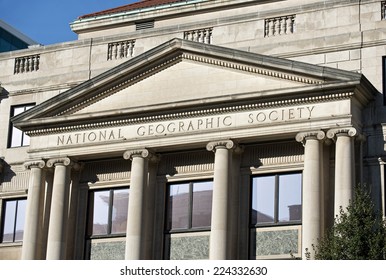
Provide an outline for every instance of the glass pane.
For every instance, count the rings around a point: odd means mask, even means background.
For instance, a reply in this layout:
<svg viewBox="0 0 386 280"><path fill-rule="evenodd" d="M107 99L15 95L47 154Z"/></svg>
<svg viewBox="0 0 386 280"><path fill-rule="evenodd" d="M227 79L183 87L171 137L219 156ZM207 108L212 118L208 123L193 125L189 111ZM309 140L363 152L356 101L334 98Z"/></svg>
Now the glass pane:
<svg viewBox="0 0 386 280"><path fill-rule="evenodd" d="M193 195L192 218L192 227L206 227L211 225L211 219L212 201L213 185L212 181L208 182L202 182L194 183L193 188Z"/></svg>
<svg viewBox="0 0 386 280"><path fill-rule="evenodd" d="M92 235L101 235L108 234L108 221L109 205L110 191L99 191L94 193L93 218L93 224Z"/></svg>
<svg viewBox="0 0 386 280"><path fill-rule="evenodd" d="M279 176L279 216L278 218L279 222L296 221L301 221L302 213L301 195L301 191L302 181L301 174L287 174Z"/></svg>
<svg viewBox="0 0 386 280"><path fill-rule="evenodd" d="M13 110L13 116L19 115L19 114L24 112L25 110L25 106L17 106L19 107L14 107Z"/></svg>
<svg viewBox="0 0 386 280"><path fill-rule="evenodd" d="M114 190L113 200L112 219L112 226L111 233L125 233L126 231L127 219L128 208L129 198L129 189L121 189L117 190Z"/></svg>
<svg viewBox="0 0 386 280"><path fill-rule="evenodd" d="M4 214L4 224L2 240L4 242L13 242L14 227L15 223L16 205L16 201L5 201Z"/></svg>
<svg viewBox="0 0 386 280"><path fill-rule="evenodd" d="M16 226L15 237L15 241L22 241L23 239L24 227L26 210L26 206L27 200L19 200L17 204L17 211Z"/></svg>
<svg viewBox="0 0 386 280"><path fill-rule="evenodd" d="M176 185L169 185L169 192L168 211L169 209L168 218L168 229L184 229L188 228L189 224L189 207L190 203L189 188L189 184L180 184Z"/></svg>
<svg viewBox="0 0 386 280"><path fill-rule="evenodd" d="M275 176L265 176L261 177L257 177L253 178L252 191L252 205L251 222L252 224L263 223L274 222L274 212L275 190Z"/></svg>
<svg viewBox="0 0 386 280"><path fill-rule="evenodd" d="M23 134L23 141L22 146L26 146L30 145L30 137L24 133Z"/></svg>
<svg viewBox="0 0 386 280"><path fill-rule="evenodd" d="M12 130L11 147L20 147L22 144L22 140L23 132L17 128L13 127Z"/></svg>

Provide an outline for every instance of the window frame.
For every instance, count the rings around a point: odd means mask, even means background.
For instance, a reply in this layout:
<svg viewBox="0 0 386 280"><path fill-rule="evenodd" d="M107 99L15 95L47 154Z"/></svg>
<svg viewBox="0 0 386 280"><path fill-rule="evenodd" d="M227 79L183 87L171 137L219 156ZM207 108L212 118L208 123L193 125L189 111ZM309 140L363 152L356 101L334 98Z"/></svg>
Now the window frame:
<svg viewBox="0 0 386 280"><path fill-rule="evenodd" d="M15 135L14 134L14 129L19 129L14 126L11 120L14 117L32 108L37 104L33 103L29 103L25 104L18 104L12 105L10 106L10 110L9 117L10 115L9 122L8 139L7 148L15 148L26 147L30 145L24 145L24 140L29 136L24 133L26 132L21 131L21 139L18 139L17 144L18 145L13 145ZM23 112L20 113L15 115L15 110L19 108L23 108Z"/></svg>
<svg viewBox="0 0 386 280"><path fill-rule="evenodd" d="M212 202L213 200L213 179L192 180L171 182L166 185L167 189L166 194L166 199L165 203L166 211L164 230L164 234L185 233L194 232L207 231L211 231L211 218L210 221L210 226L192 227L193 221L193 195L194 193L193 188L195 183L212 182ZM188 192L189 197L188 202L189 200L188 213L188 228L177 228L173 229L171 225L169 229L170 207L169 208L170 191L170 187L173 185L182 185L185 184L189 184L189 194ZM211 214L212 216L212 209Z"/></svg>
<svg viewBox="0 0 386 280"><path fill-rule="evenodd" d="M23 240L24 231L25 223L25 219L26 213L24 213L24 221L22 225L22 238L17 240L16 239L18 222L20 219L19 212L20 214L20 209L19 204L21 200L25 203L24 207L26 212L27 202L27 198L25 197L21 197L23 198L18 198L6 199L2 200L1 206L1 210L0 239L0 244L4 244L21 243ZM6 216L8 211L7 210L7 203L15 201L16 203L15 207L15 211L13 214L13 218L12 241L4 241L4 235Z"/></svg>
<svg viewBox="0 0 386 280"><path fill-rule="evenodd" d="M303 214L301 212L301 216L300 220L286 221L279 221L280 196L280 176L290 175L294 175L296 174L300 175L300 201L301 209L302 211L303 201L302 197L303 195L303 175L301 171L292 171L288 172L267 173L261 174L255 174L250 177L250 187L249 210L249 222L250 228L259 228L276 226L297 225L301 225L302 223ZM259 222L253 223L252 219L252 215L253 207L252 209L253 201L253 182L254 178L258 178L259 177L274 177L275 182L274 191L273 209L274 215L272 222Z"/></svg>
<svg viewBox="0 0 386 280"><path fill-rule="evenodd" d="M122 237L126 237L126 231L118 233L112 233L113 221L112 216L113 212L114 198L114 191L127 190L130 197L130 186L122 186L118 187L103 188L93 189L89 190L88 197L87 212L86 235L86 240L109 238ZM109 191L109 197L107 227L107 234L93 234L94 216L95 203L94 202L94 193L98 192L102 192L105 191ZM127 213L126 215L126 224L127 222ZM92 207L91 205L92 202Z"/></svg>

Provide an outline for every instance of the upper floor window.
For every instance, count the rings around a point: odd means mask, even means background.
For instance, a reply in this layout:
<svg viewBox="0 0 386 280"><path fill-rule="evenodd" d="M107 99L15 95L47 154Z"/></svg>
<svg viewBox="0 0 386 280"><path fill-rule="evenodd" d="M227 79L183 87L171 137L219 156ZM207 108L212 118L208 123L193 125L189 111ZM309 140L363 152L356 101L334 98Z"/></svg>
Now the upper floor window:
<svg viewBox="0 0 386 280"><path fill-rule="evenodd" d="M211 225L212 197L213 189L213 181L197 181L199 182L179 183L169 185L169 192L167 205L168 209L167 224L166 226L168 231L182 231L203 228L209 228Z"/></svg>
<svg viewBox="0 0 386 280"><path fill-rule="evenodd" d="M258 226L269 224L274 224L297 223L301 222L302 212L302 178L301 173L290 173L286 174L278 174L252 177L251 208L251 225Z"/></svg>
<svg viewBox="0 0 386 280"><path fill-rule="evenodd" d="M30 142L30 139L28 135L27 135L19 129L10 124L10 131L8 147L15 147L28 146ZM34 106L33 104L30 104L26 105L22 105L12 106L10 116L11 118L26 111Z"/></svg>
<svg viewBox="0 0 386 280"><path fill-rule="evenodd" d="M88 236L92 237L99 236L106 236L117 235L126 233L127 217L128 210L129 192L129 188L114 188L116 189L100 190L91 191L89 198L89 203Z"/></svg>
<svg viewBox="0 0 386 280"><path fill-rule="evenodd" d="M382 1L381 4L381 18L382 20L386 20L386 1Z"/></svg>
<svg viewBox="0 0 386 280"><path fill-rule="evenodd" d="M23 240L24 226L26 208L26 204L27 200L25 199L16 199L14 200L4 200L3 203L2 213L1 222L2 220L1 227L1 243L21 242Z"/></svg>

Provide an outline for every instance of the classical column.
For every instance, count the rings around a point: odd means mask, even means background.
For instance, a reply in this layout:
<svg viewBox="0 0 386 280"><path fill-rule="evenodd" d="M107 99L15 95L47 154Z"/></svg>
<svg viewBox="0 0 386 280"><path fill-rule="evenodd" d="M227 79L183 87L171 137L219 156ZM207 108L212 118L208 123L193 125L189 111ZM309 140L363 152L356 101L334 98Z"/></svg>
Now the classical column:
<svg viewBox="0 0 386 280"><path fill-rule="evenodd" d="M321 203L322 199L321 174L321 164L322 160L321 151L321 142L325 137L325 133L322 131L316 131L314 132L309 132L299 133L295 136L297 141L303 143L305 149L304 154L303 186L302 191L302 246L302 254L306 253L306 248L311 254L311 259L313 256L312 244L316 244L321 235L322 213L321 214L322 207Z"/></svg>
<svg viewBox="0 0 386 280"><path fill-rule="evenodd" d="M132 160L129 201L126 236L126 242L125 259L134 260L139 260L144 258L143 248L145 217L144 203L145 189L148 184L148 159L153 155L146 149L137 150L125 151L123 158Z"/></svg>
<svg viewBox="0 0 386 280"><path fill-rule="evenodd" d="M327 137L335 140L336 149L335 154L335 181L334 204L334 212L335 216L340 214L340 206L345 211L347 207L352 199L353 195L354 179L354 143L353 145L354 138L357 134L356 128L346 128L332 129L327 132Z"/></svg>
<svg viewBox="0 0 386 280"><path fill-rule="evenodd" d="M73 163L69 158L65 157L66 158L53 159L47 160L47 167L54 167L54 174L51 207L48 232L47 249L46 260L58 260L65 259L66 255L67 235L68 211L70 179L71 167Z"/></svg>
<svg viewBox="0 0 386 280"><path fill-rule="evenodd" d="M213 260L223 260L227 259L227 247L229 240L229 217L230 211L228 211L229 207L229 190L231 182L230 183L231 152L236 146L234 142L230 140L224 140L226 141L211 142L207 144L207 150L215 152L214 169L213 194L212 207L211 229L210 238L210 243L209 258Z"/></svg>
<svg viewBox="0 0 386 280"><path fill-rule="evenodd" d="M41 160L37 160L24 163L24 167L31 170L28 189L28 195L26 211L27 214L25 220L24 233L23 237L22 258L24 260L31 260L40 259L39 250L42 245L41 241L42 236L41 236L43 225L43 198L44 194L43 183L43 167L45 166L45 162Z"/></svg>

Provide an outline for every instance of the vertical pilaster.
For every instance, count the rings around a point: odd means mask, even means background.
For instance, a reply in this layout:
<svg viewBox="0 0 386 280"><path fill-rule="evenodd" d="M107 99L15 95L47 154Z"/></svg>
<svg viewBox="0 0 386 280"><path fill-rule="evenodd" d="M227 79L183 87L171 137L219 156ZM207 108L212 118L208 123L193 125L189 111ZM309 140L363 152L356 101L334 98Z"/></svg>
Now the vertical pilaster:
<svg viewBox="0 0 386 280"><path fill-rule="evenodd" d="M229 139L225 141L213 142L207 143L207 150L215 152L214 169L213 194L212 209L210 244L209 258L213 260L226 260L228 257L228 248L230 224L229 220L230 215L229 206L230 179L231 157L232 151L235 147L235 143Z"/></svg>
<svg viewBox="0 0 386 280"><path fill-rule="evenodd" d="M123 158L132 160L130 187L126 237L126 244L125 259L134 260L140 260L144 258L144 251L143 247L144 239L144 227L146 219L144 205L145 189L148 184L148 161L152 154L146 149L126 151Z"/></svg>
<svg viewBox="0 0 386 280"><path fill-rule="evenodd" d="M51 207L48 232L47 249L46 260L61 260L66 258L67 232L68 212L70 179L71 167L74 163L68 158L60 158L58 159L51 159L47 161L47 167L54 167L54 174Z"/></svg>
<svg viewBox="0 0 386 280"><path fill-rule="evenodd" d="M45 162L41 160L24 163L24 167L31 170L28 189L28 193L25 223L24 229L22 253L21 259L26 260L33 260L40 259L39 250L42 245L43 212L43 199L44 195L43 186L43 167L45 166Z"/></svg>
<svg viewBox="0 0 386 280"><path fill-rule="evenodd" d="M352 199L353 195L353 188L355 183L354 160L354 138L357 134L356 128L342 128L340 129L332 129L327 132L327 137L331 139L335 140L336 149L335 154L335 181L334 204L334 212L335 216L339 215L341 206L345 211L349 204Z"/></svg>
<svg viewBox="0 0 386 280"><path fill-rule="evenodd" d="M312 249L312 244L316 244L318 239L321 237L322 211L321 199L322 195L321 181L322 153L321 142L325 137L325 133L321 131L317 131L315 132L310 132L300 133L296 135L296 139L298 142L302 142L305 148L304 157L303 186L302 193L303 200L302 203L303 210L302 211L302 254L304 254L307 248L311 254L310 258L313 258Z"/></svg>

